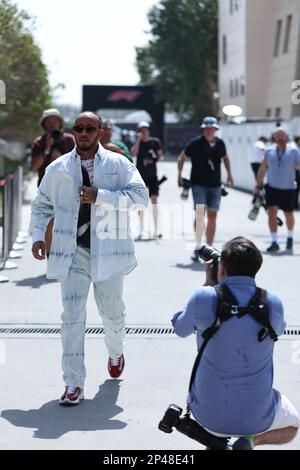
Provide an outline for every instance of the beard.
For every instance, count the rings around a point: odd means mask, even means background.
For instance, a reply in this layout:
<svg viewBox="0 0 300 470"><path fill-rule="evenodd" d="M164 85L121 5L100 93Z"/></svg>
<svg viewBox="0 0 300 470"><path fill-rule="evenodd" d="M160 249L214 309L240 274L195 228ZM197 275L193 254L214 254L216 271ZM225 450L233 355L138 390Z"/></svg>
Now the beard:
<svg viewBox="0 0 300 470"><path fill-rule="evenodd" d="M90 150L96 146L96 144L97 146L99 141L98 136L92 143L80 141L76 142L76 144L79 150L86 151Z"/></svg>

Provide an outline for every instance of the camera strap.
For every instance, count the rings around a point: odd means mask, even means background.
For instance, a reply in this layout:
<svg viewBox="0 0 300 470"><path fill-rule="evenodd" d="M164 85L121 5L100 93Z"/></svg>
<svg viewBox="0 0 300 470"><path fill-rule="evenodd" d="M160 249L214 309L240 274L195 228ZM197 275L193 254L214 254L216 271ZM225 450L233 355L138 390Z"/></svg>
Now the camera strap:
<svg viewBox="0 0 300 470"><path fill-rule="evenodd" d="M216 292L217 298L216 318L212 325L202 333L203 341L195 360L191 375L189 386L189 393L190 393L202 355L210 339L214 336L221 326L224 321L227 321L234 316L240 318L247 314L249 314L258 323L262 326L257 335L258 342L262 342L268 335L275 342L278 338L275 331L272 326L269 319L269 310L267 302L267 291L257 287L254 295L246 307L241 307L230 289L226 284L214 286ZM190 409L187 403L187 414L190 414Z"/></svg>

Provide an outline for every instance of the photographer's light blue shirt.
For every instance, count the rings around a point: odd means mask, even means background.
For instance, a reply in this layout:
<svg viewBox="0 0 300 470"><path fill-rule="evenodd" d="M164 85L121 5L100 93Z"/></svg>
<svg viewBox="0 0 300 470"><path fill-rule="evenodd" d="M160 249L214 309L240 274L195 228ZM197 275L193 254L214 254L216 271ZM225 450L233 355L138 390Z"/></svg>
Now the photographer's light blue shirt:
<svg viewBox="0 0 300 470"><path fill-rule="evenodd" d="M257 334L261 327L252 317L246 315L241 318L235 317L223 323L220 329L209 342L202 356L189 397L189 401L192 413L200 424L211 431L218 433L232 435L253 435L264 431L270 427L274 418L279 393L273 389L273 353L274 341L268 337L259 344ZM211 287L203 287L196 291L189 301L185 310L176 314L172 321L177 336L186 337L197 331L197 346L199 350L203 340L201 335L215 320L217 300L215 289ZM228 285L239 302L241 306L246 306L255 293L256 284L253 278L245 276L231 276L220 282ZM270 312L270 321L277 334L281 335L284 331L285 325L282 302L275 294L268 293L267 300Z"/></svg>
<svg viewBox="0 0 300 470"><path fill-rule="evenodd" d="M267 161L268 166L267 181L269 186L274 188L283 190L296 189L296 179L295 174L296 165L300 164L300 154L297 148L291 146L289 144L284 152L278 152L276 148L270 148L266 150L264 159Z"/></svg>

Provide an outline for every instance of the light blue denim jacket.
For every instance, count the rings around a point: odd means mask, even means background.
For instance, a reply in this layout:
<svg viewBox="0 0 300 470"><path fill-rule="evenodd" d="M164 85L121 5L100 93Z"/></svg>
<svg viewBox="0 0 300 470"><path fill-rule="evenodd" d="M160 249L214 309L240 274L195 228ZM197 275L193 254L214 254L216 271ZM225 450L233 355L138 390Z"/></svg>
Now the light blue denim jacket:
<svg viewBox="0 0 300 470"><path fill-rule="evenodd" d="M148 191L136 167L125 158L115 153L106 150L99 144L94 163L94 187L99 188L96 203L91 205L91 276L93 283L128 274L137 264L129 220L129 208L145 208L148 204ZM73 151L60 157L48 166L31 206L31 218L29 230L33 242L44 240L46 227L51 218L54 218L53 236L50 254L47 266L47 278L62 280L67 278L68 274L77 245L76 240L79 206L80 206L79 189L82 183L81 161L74 147Z"/></svg>

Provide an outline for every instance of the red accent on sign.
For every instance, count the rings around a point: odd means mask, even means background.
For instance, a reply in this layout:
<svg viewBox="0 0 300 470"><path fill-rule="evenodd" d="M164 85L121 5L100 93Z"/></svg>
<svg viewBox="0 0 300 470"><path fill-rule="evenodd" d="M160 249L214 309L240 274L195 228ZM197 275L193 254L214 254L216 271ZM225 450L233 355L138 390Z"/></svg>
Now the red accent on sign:
<svg viewBox="0 0 300 470"><path fill-rule="evenodd" d="M143 92L139 91L119 90L115 90L107 99L107 101L114 102L123 101L134 102L142 93Z"/></svg>

